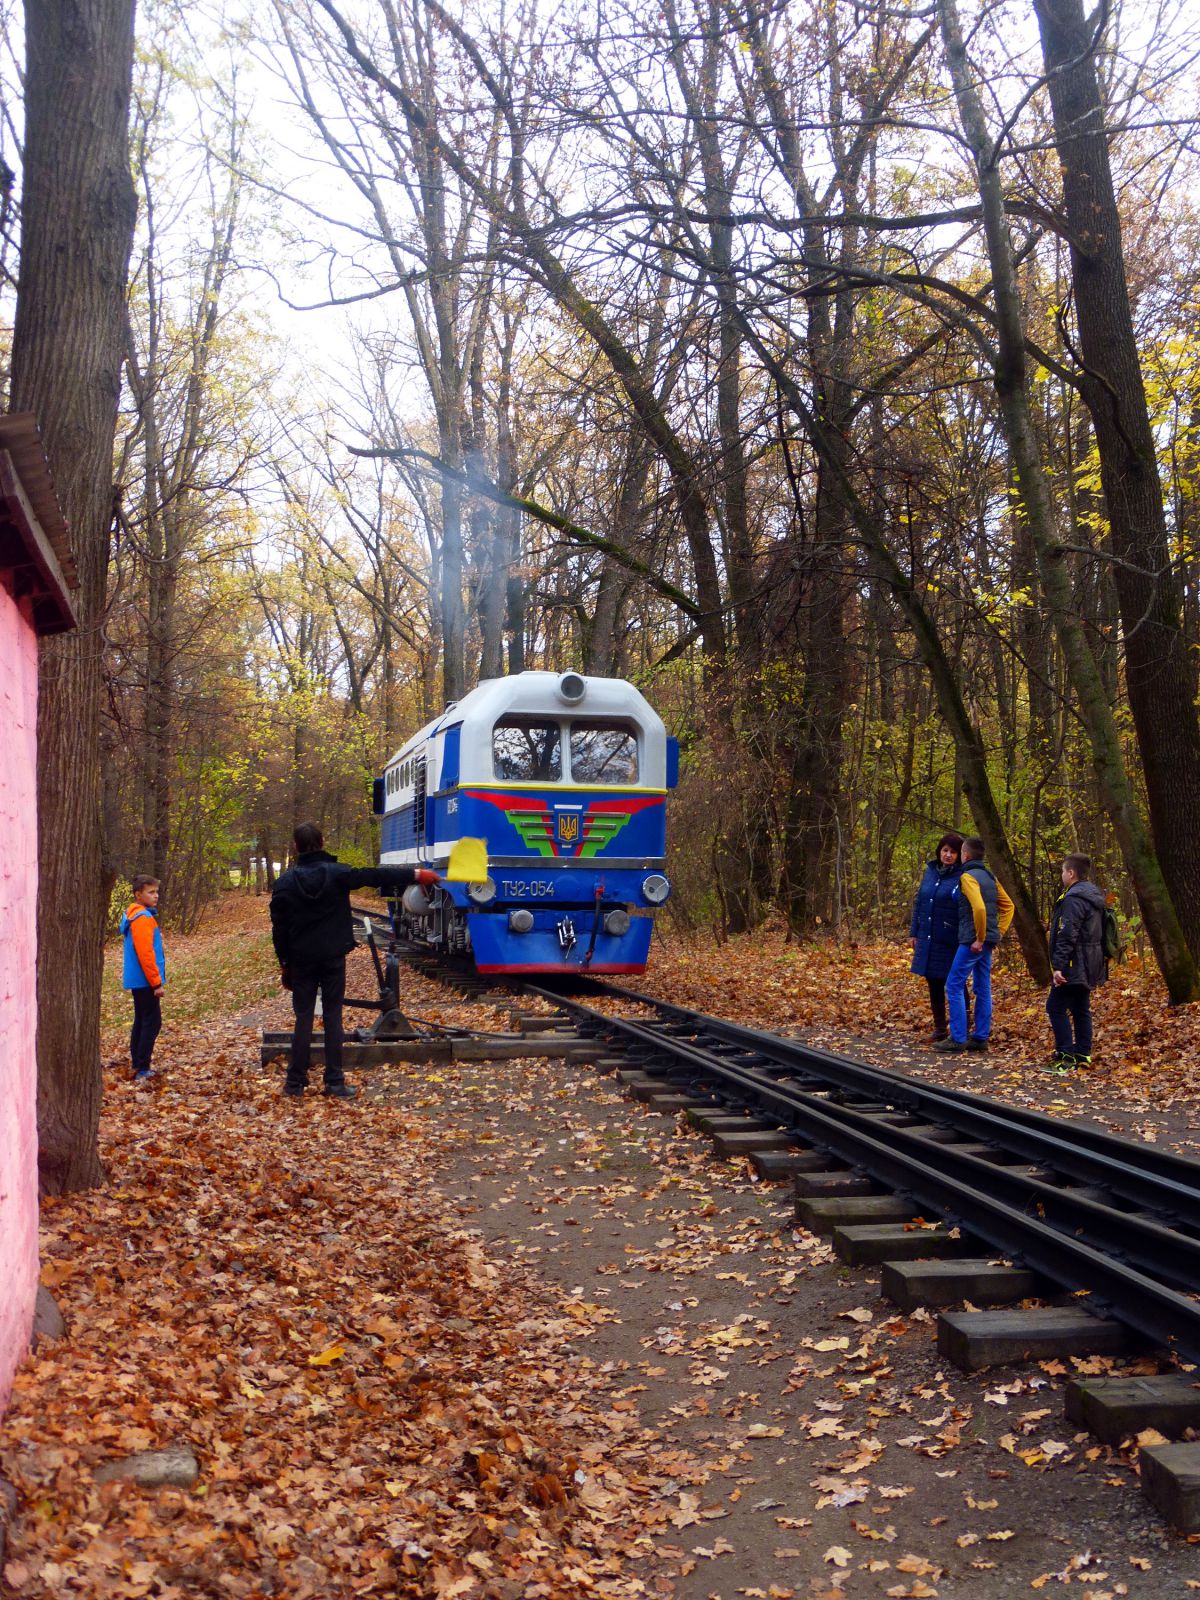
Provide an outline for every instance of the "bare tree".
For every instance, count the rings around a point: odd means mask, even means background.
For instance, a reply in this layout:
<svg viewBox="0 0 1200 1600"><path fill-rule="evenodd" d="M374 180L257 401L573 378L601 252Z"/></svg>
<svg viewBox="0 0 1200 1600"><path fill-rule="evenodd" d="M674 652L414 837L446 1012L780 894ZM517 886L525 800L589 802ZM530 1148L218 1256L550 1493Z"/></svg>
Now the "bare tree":
<svg viewBox="0 0 1200 1600"><path fill-rule="evenodd" d="M965 139L971 151L979 188L996 311L996 342L992 359L995 385L1021 499L1044 590L1090 742L1100 792L1118 838L1171 999L1177 1003L1200 998L1200 976L1139 809L1102 676L1075 607L1029 400L1023 313L1000 180L998 142L988 126L975 75L966 50L955 0L938 0L942 35Z"/></svg>
<svg viewBox="0 0 1200 1600"><path fill-rule="evenodd" d="M104 920L112 881L102 829L99 740L103 616L113 508L112 457L125 339L124 294L136 212L127 145L133 52L133 0L26 0L26 86L21 258L13 346L10 405L38 416L59 497L70 526L79 578L79 633L42 644L39 720L39 939L38 962L39 1161L43 1190L61 1192L93 1185L103 1178L96 1145L100 1103L99 1012Z"/></svg>
<svg viewBox="0 0 1200 1600"><path fill-rule="evenodd" d="M1193 666L1183 628L1182 587L1168 537L1166 509L1135 335L1119 214L1111 166L1109 132L1096 61L1109 17L1106 4L1086 18L1081 0L1035 0L1061 172L1063 202L1069 239L1080 387L1095 431L1114 561L1113 574L1124 635L1126 685L1139 743L1156 854L1194 960L1200 963L1200 864L1194 842L1200 835L1200 735Z"/></svg>

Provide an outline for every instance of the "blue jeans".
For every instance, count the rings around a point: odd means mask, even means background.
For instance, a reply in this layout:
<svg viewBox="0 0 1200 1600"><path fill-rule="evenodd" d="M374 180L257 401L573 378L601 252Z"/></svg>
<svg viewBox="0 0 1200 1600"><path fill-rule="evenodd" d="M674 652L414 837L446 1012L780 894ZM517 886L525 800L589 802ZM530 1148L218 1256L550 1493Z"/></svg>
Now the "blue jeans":
<svg viewBox="0 0 1200 1600"><path fill-rule="evenodd" d="M968 944L959 944L945 983L951 1037L959 1044L967 1043L966 981L971 977L974 1000L974 1038L987 1040L991 1032L992 1012L991 970L993 947L986 945L976 954Z"/></svg>

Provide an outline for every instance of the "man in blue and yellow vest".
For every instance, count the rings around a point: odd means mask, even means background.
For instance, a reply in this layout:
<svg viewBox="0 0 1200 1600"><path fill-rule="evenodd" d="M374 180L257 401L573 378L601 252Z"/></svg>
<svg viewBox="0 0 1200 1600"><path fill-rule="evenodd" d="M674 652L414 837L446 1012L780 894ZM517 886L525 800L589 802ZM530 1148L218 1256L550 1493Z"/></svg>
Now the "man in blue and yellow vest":
<svg viewBox="0 0 1200 1600"><path fill-rule="evenodd" d="M958 886L959 942L946 982L950 1035L933 1046L942 1052L986 1051L992 1024L991 968L993 952L1012 922L1015 906L984 862L985 848L982 840L973 836L963 841L961 856L963 866ZM974 1002L974 1031L967 1037L966 983L971 978Z"/></svg>

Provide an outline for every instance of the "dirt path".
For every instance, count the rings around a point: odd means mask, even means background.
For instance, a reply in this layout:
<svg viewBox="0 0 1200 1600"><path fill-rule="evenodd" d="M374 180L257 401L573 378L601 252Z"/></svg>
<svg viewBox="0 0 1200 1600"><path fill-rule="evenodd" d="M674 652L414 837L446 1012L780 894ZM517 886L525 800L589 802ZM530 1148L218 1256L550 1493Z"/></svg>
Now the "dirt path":
<svg viewBox="0 0 1200 1600"><path fill-rule="evenodd" d="M873 1597L980 1600L1041 1590L1097 1600L1182 1598L1200 1587L1195 1550L1165 1532L1142 1502L1129 1464L1063 1427L1061 1365L967 1379L938 1363L930 1319L894 1316L870 1275L841 1268L822 1241L791 1229L788 1196L752 1182L747 1168L712 1161L707 1141L622 1099L591 1070L531 1059L485 1066L363 1072L355 1106L282 1099L279 1074L258 1071L257 1028L287 1026L288 1006L235 939L197 943L187 1010L169 1021L158 1051L163 1077L153 1095L133 1091L114 1030L101 1140L110 1186L45 1207L44 1272L67 1316L67 1338L42 1348L22 1372L0 1442L0 1470L19 1490L3 1579L22 1600L94 1595L109 1600L340 1600L375 1594L435 1600L628 1600L654 1593L695 1600ZM1004 1050L986 1062L941 1063L895 1029L846 1028L844 984L835 1022L812 1020L823 982L786 1019L828 1046L1044 1105L1046 1082ZM1051 1085L1060 1109L1190 1146L1188 1103L1174 1092L1143 1100L1129 1082ZM132 1452L178 1443L194 1454L198 1477L193 1489L99 1485L95 1470ZM497 1029L507 1016L410 979L410 1008L433 1021ZM357 955L355 984L369 992L366 955ZM211 1018L214 994L236 1020Z"/></svg>
<svg viewBox="0 0 1200 1600"><path fill-rule="evenodd" d="M576 1307L582 1354L600 1366L639 1421L703 1462L708 1478L664 1499L658 1551L674 1569L680 1597L875 1595L990 1597L1073 1583L1078 1595L1184 1596L1197 1566L1193 1549L1165 1533L1144 1504L1128 1464L1067 1429L1061 1407L1067 1369L1059 1363L969 1379L939 1363L930 1318L897 1316L878 1297L878 1278L839 1266L824 1242L791 1228L788 1196L753 1181L746 1165L715 1162L706 1140L621 1098L590 1069L529 1060L426 1074L391 1067L371 1075L370 1093L455 1130L433 1173L439 1188L461 1203L486 1252L521 1262ZM1070 1364L1101 1371L1107 1362Z"/></svg>

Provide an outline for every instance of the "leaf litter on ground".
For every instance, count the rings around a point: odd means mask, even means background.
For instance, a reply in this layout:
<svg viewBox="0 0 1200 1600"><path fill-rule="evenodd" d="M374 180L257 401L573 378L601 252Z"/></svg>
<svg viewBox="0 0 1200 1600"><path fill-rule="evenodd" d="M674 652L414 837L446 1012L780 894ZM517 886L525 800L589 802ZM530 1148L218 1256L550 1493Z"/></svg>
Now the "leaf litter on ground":
<svg viewBox="0 0 1200 1600"><path fill-rule="evenodd" d="M43 1348L19 1377L0 1465L19 1487L24 1514L10 1539L6 1580L17 1595L282 1596L622 1596L670 1589L648 1561L671 1505L698 1530L727 1510L677 1488L710 1475L667 1438L643 1430L603 1373L562 1349L564 1328L586 1336L617 1314L582 1291L555 1300L524 1263L490 1259L427 1178L462 1133L398 1106L372 1103L369 1122L315 1099L296 1105L279 1100L277 1076L257 1074L257 1023L288 1027L288 1005L275 986L261 900L222 909L222 931L176 942L160 1093L137 1097L127 1088L119 1040L124 998L105 989L109 1076L102 1136L110 1188L46 1205L45 1270L71 1321L69 1340ZM905 1049L921 1023L918 986L894 947L791 947L768 933L755 942L669 941L643 987L764 1027L858 1027L870 1042ZM693 1190L668 1235L619 1271L753 1279L713 1270L740 1247L725 1235L716 1194L703 1205L697 1156L670 1152L669 1137L655 1143L667 1177ZM917 1323L851 1305L839 1315L858 1326L853 1337L800 1338L788 1390L830 1376L853 1399L881 1365L871 1349ZM878 1463L884 1445L821 1413L841 1409L822 1401L788 1426L848 1444L808 1504L838 1508L913 1492L852 1477ZM698 1415L729 1374L698 1352L779 1359L741 1318L688 1339L683 1329L659 1328L643 1370L653 1378L655 1351L688 1356ZM91 1471L105 1459L183 1441L201 1462L196 1491L95 1485ZM803 1273L830 1260L827 1244L800 1234L761 1274L782 1305ZM966 1414L944 1411L898 1445L933 1461L960 1447ZM421 1003L428 1021L501 1030L506 1009L464 1008L426 988ZM1112 1066L1106 1081L1145 1108L1185 1089ZM605 1161L604 1133L580 1134L561 1168ZM729 1554L728 1540L711 1540L684 1553L680 1573ZM1023 1440L1014 1455L1046 1471L1063 1447ZM743 1439L776 1440L785 1431L777 1413L741 1428ZM1142 1027L1157 1016L1152 984L1127 973L1142 988ZM453 1075L426 1071L425 1110ZM855 1565L886 1583L891 1562L871 1555ZM607 1185L607 1205L636 1189L636 1181ZM779 1527L807 1531L810 1518L778 1517ZM731 1396L720 1407L736 1424L743 1402ZM849 1522L865 1539L896 1533Z"/></svg>
<svg viewBox="0 0 1200 1600"><path fill-rule="evenodd" d="M300 1102L281 1098L279 1074L258 1072L258 1032L225 1016L278 992L223 927L221 934L167 943L172 969L156 1092L133 1091L117 1013L110 1020L101 1142L108 1187L43 1203L43 1268L68 1322L67 1338L41 1346L19 1371L0 1449L0 1470L17 1488L21 1510L8 1538L4 1583L17 1596L191 1597L493 1596L640 1595L651 1591L631 1566L650 1549L640 1516L674 1478L675 1454L613 1414L605 1383L554 1337L562 1319L527 1271L488 1259L426 1179L438 1128L398 1107L372 1105L368 1117L312 1094ZM104 1461L184 1443L200 1463L193 1491L94 1482ZM245 937L261 944L262 901ZM286 1002L273 999L271 1023L286 1027ZM208 1016L195 1016L207 985Z"/></svg>

